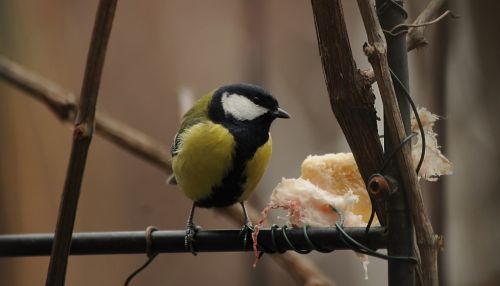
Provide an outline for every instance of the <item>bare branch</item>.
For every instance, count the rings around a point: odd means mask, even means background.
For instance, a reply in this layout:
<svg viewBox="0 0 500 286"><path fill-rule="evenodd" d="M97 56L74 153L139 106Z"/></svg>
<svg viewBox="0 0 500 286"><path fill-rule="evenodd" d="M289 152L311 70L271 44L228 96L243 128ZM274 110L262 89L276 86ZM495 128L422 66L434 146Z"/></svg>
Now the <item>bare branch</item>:
<svg viewBox="0 0 500 286"><path fill-rule="evenodd" d="M64 121L73 121L76 115L77 108L75 98L73 94L66 91L52 82L46 80L40 76L27 70L18 64L0 55L0 77L24 91L36 99L41 101L48 106L51 111L60 119Z"/></svg>
<svg viewBox="0 0 500 286"><path fill-rule="evenodd" d="M453 14L452 10L446 10L445 12L435 19L428 22L424 22L419 24L409 24L403 23L398 25L394 27L390 30L383 30L384 32L385 33L395 37L401 34L406 33L408 32L410 28L416 28L428 26L432 25L440 21L446 17L447 15L451 15L452 18L457 18L460 16Z"/></svg>
<svg viewBox="0 0 500 286"><path fill-rule="evenodd" d="M96 130L98 134L128 151L133 154L155 165L168 174L172 174L172 169L170 161L170 153L165 144L161 144L143 133L99 112L96 117Z"/></svg>
<svg viewBox="0 0 500 286"><path fill-rule="evenodd" d="M439 10L445 1L443 0L432 0L412 24L405 24L396 26L389 31L383 31L393 36L396 36L404 32L408 32L406 40L407 48L408 52L414 49L426 46L428 43L423 34L425 27L436 23L440 21L449 14L453 18L457 18L460 16L453 14L453 11L448 10L438 17L431 21L437 14ZM365 79L367 84L373 84L375 81L375 77L372 69L360 70L360 73Z"/></svg>
<svg viewBox="0 0 500 286"><path fill-rule="evenodd" d="M4 57L0 55L0 77L15 86L24 91L29 95L45 104L58 118L64 122L74 122L78 110L78 106L74 98L74 94L65 90L56 84ZM169 161L170 155L168 148L164 144L160 144L153 139L142 132L97 111L95 118L96 125L95 130L98 135L100 135L128 151L157 166L168 174L172 172L171 166Z"/></svg>
<svg viewBox="0 0 500 286"><path fill-rule="evenodd" d="M109 38L116 8L117 0L101 0L99 4L87 60L85 75L83 82L79 106L79 112L76 119L71 154L64 187L60 204L57 222L46 282L46 286L63 286L65 283L66 270L72 235L83 175L87 156L93 133L95 110L107 45Z"/></svg>
<svg viewBox="0 0 500 286"><path fill-rule="evenodd" d="M406 37L407 43L407 52L417 48L421 48L427 45L428 43L424 36L424 32L425 26L418 26L424 23L428 22L437 17L439 10L445 2L445 0L431 0L426 7L417 18L413 23L414 27L410 28Z"/></svg>
<svg viewBox="0 0 500 286"><path fill-rule="evenodd" d="M387 59L385 38L373 6L370 0L358 0L358 5L363 19L369 42L365 47L365 51L371 64L372 64L382 99L385 113L385 122L388 132L387 136L394 142L401 142L406 136L392 81ZM417 272L423 274L423 285L438 285L437 258L437 253L439 241L434 233L432 226L426 214L419 183L415 172L413 168L410 146L405 144L401 151L397 153L397 167L401 176L412 218L414 223L421 263L417 266Z"/></svg>
<svg viewBox="0 0 500 286"><path fill-rule="evenodd" d="M375 97L372 92L370 84L366 77L370 73L358 71L351 50L341 5L340 0L327 1L323 0L311 0L313 10L320 54L332 110L340 125L352 151L361 174L366 184L371 176L378 171L383 161L382 148L379 138L377 127L377 117L374 105ZM381 224L385 225L385 202L369 193L374 208Z"/></svg>

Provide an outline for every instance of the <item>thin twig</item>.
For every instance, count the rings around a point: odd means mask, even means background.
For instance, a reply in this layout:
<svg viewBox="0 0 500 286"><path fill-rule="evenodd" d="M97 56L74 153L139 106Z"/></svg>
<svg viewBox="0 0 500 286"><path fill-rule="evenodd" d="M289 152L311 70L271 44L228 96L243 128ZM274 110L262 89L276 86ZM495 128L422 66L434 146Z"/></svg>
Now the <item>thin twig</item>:
<svg viewBox="0 0 500 286"><path fill-rule="evenodd" d="M29 95L47 105L54 114L64 122L73 122L75 116L64 116L69 111L75 114L78 109L77 104L70 98L74 98L73 94L65 90L56 84L9 60L4 57L0 56L0 78L24 91ZM96 125L96 134L114 143L134 155L152 164L168 175L172 172L169 159L170 155L168 148L142 132L124 123L110 117L105 116L98 112L95 117ZM283 255L274 255L270 256L301 285L310 280L318 283L308 285L336 285L329 279L307 258L294 253L288 253ZM219 212L232 220L239 225L243 216L242 209L238 206L220 210ZM247 210L254 222L259 220L260 216L255 207L247 203ZM62 108L52 108L52 106L62 106Z"/></svg>
<svg viewBox="0 0 500 286"><path fill-rule="evenodd" d="M372 65L379 88L382 99L385 112L385 123L389 132L385 135L389 137L392 142L401 142L406 136L393 85L387 59L385 39L374 8L370 0L358 0L358 5L363 19L369 42L365 47L365 52ZM439 241L434 233L432 226L426 214L423 202L421 191L413 165L410 148L407 144L397 155L397 167L401 175L403 185L406 192L406 196L415 228L417 241L421 262L417 267L417 271L423 275L423 285L438 285L437 258L437 253Z"/></svg>
<svg viewBox="0 0 500 286"><path fill-rule="evenodd" d="M424 10L420 14L415 21L411 24L406 24L404 25L410 29L404 29L400 32L394 33L401 25L399 25L391 29L391 31L383 31L393 36L397 36L404 32L408 32L406 39L407 51L409 52L415 49L425 47L428 43L424 36L424 31L427 26L436 23L449 14L451 14L452 18L458 18L459 16L454 14L449 10L448 10L438 17L433 20L432 19L438 15L439 10L445 2L445 0L431 0ZM375 82L374 75L372 78L373 71L365 73L368 75L367 82Z"/></svg>
<svg viewBox="0 0 500 286"><path fill-rule="evenodd" d="M440 21L446 17L447 15L451 15L452 18L458 18L459 16L454 14L451 10L446 10L443 14L431 21L418 24L405 24L405 23L397 25L390 30L382 30L385 31L383 32L392 36L397 36L404 33L408 32L411 28L425 27L426 26L432 25Z"/></svg>
<svg viewBox="0 0 500 286"><path fill-rule="evenodd" d="M426 7L412 24L416 26L411 28L410 28L407 35L406 39L407 43L407 52L417 48L421 48L427 45L428 43L424 36L424 32L425 26L417 26L421 24L428 22L437 17L440 8L442 7L446 0L431 0Z"/></svg>
<svg viewBox="0 0 500 286"><path fill-rule="evenodd" d="M79 112L76 119L71 154L64 187L60 204L54 240L49 265L46 283L46 286L63 286L65 283L66 270L72 235L83 175L87 156L93 133L94 125L95 110L107 45L109 38L116 8L117 0L101 0L98 8L90 45L80 99L79 107Z"/></svg>

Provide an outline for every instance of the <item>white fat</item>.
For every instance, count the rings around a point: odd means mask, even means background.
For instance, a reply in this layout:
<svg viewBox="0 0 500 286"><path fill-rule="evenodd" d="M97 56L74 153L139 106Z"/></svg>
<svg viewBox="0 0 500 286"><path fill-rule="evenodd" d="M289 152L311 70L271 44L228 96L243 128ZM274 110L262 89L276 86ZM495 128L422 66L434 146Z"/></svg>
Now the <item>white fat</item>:
<svg viewBox="0 0 500 286"><path fill-rule="evenodd" d="M246 97L238 94L230 94L227 92L223 94L221 99L222 103L223 109L226 115L229 114L238 120L244 121L245 120L252 120L268 112L268 109L258 105L254 103Z"/></svg>

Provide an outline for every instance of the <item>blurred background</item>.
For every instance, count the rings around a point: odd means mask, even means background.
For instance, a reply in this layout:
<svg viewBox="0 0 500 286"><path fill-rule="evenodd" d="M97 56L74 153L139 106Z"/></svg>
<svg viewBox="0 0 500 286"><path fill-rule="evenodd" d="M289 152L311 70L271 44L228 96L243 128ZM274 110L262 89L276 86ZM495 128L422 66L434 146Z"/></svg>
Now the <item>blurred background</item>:
<svg viewBox="0 0 500 286"><path fill-rule="evenodd" d="M177 129L180 115L177 95L182 88L188 88L199 97L219 85L235 82L252 82L268 88L292 116L293 120L276 122L272 130L275 147L271 163L252 203L262 210L273 187L284 177L299 177L301 161L308 155L350 151L330 109L319 56L310 1L219 0L213 1L144 1L120 0L109 44L98 103L99 110L144 132L168 146ZM454 175L423 187L436 232L444 234L445 246L442 256L442 285L496 285L500 279L500 262L496 243L500 238L498 225L500 194L496 189L499 185L500 103L500 37L493 29L500 4L496 1L450 0L445 6L461 16L458 20L446 19L426 30L429 47L410 53L410 78L411 92L417 104L443 116L437 127L444 153L454 164ZM71 125L61 123L45 106L0 80L0 234L53 232L71 146ZM77 216L75 231L109 231L144 230L149 224L164 229L184 229L190 203L176 188L165 184L166 173L94 135L87 163ZM80 91L87 52L98 0L0 0L0 53L51 80L77 95ZM202 253L196 257L189 254L163 254L134 280L134 285L294 285L290 275L265 256L254 271L252 253ZM70 258L66 285L121 285L126 277L146 259L145 255L112 255L106 256L74 256ZM372 257L368 272L369 280L365 280L361 263L351 252L339 251L328 255L315 253L308 255L337 285L386 285L387 269L385 262ZM44 285L49 257L0 258L0 285ZM353 52L360 68L369 67L360 47L367 40L355 1L343 1ZM196 222L206 228L231 228L237 225L209 209L197 212ZM428 1L406 1L412 22Z"/></svg>

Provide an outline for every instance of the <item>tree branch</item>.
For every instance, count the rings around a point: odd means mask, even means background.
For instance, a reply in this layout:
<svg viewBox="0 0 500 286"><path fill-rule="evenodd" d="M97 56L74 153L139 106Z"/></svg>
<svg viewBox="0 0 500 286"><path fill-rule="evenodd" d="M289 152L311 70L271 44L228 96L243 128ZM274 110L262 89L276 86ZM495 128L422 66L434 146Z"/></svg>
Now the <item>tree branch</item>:
<svg viewBox="0 0 500 286"><path fill-rule="evenodd" d="M425 26L418 26L424 23L428 22L437 17L439 10L445 2L445 0L431 0L426 7L420 14L417 18L413 23L412 26L415 25L415 27L411 27L408 31L406 39L407 43L407 52L417 48L421 48L427 45L428 43L424 36L424 32Z"/></svg>
<svg viewBox="0 0 500 286"><path fill-rule="evenodd" d="M373 6L370 0L358 0L358 4L364 23L368 38L369 44L365 45L364 49L373 68L383 102L384 110L385 122L389 134L384 134L394 142L401 142L406 136L392 81L387 59L385 38ZM401 176L411 214L414 224L421 261L418 266L418 273L422 273L423 285L438 285L437 258L437 253L439 246L439 241L426 214L420 189L416 174L413 168L410 146L405 144L401 151L397 153L396 157L397 161L397 167Z"/></svg>
<svg viewBox="0 0 500 286"><path fill-rule="evenodd" d="M330 99L331 107L340 125L352 151L361 174L366 185L371 175L377 173L383 162L383 153L377 128L377 117L374 105L375 97L371 89L371 83L367 81L368 72L358 72L351 50L340 0L327 1L323 0L311 0L313 10L320 54L323 65L324 74ZM385 225L385 201L369 192L373 206L382 225Z"/></svg>
<svg viewBox="0 0 500 286"><path fill-rule="evenodd" d="M447 11L438 17L437 16L440 9L446 1L444 0L431 0L426 7L412 24L408 25L404 25L408 28L406 39L407 51L409 52L415 49L422 48L429 44L428 43L424 36L424 30L428 25L436 23L446 16L446 15L451 14L453 18L457 18L459 16L454 15L451 11ZM372 69L362 70L364 76L366 76L368 82L374 83L375 81ZM384 31L394 36L396 36L403 32L406 32L406 30L401 30L395 33L393 32L399 29L398 27L394 27L389 31Z"/></svg>
<svg viewBox="0 0 500 286"><path fill-rule="evenodd" d="M87 60L85 75L83 82L79 106L79 112L76 119L71 154L64 187L60 204L54 240L49 265L46 283L46 286L63 286L65 283L65 276L72 235L83 175L87 156L93 133L95 110L107 45L115 13L117 0L101 0L99 4Z"/></svg>
<svg viewBox="0 0 500 286"><path fill-rule="evenodd" d="M77 107L74 94L68 92L64 90L59 86L28 70L16 63L11 61L3 56L0 56L0 77L20 89L24 91L29 95L45 104L60 120L73 122L76 117Z"/></svg>
<svg viewBox="0 0 500 286"><path fill-rule="evenodd" d="M168 174L172 174L172 169L170 161L170 152L168 148L153 139L142 132L101 113L98 113L96 119L96 130L98 134L135 155L155 165Z"/></svg>
<svg viewBox="0 0 500 286"><path fill-rule="evenodd" d="M0 56L0 78L24 91L29 95L47 105L52 112L63 122L74 122L78 108L74 94L65 90L56 84L27 69L3 56ZM95 118L95 129L96 133L114 143L118 146L143 159L157 166L168 174L172 172L171 166L169 161L170 155L168 148L146 135L142 132L97 111Z"/></svg>

